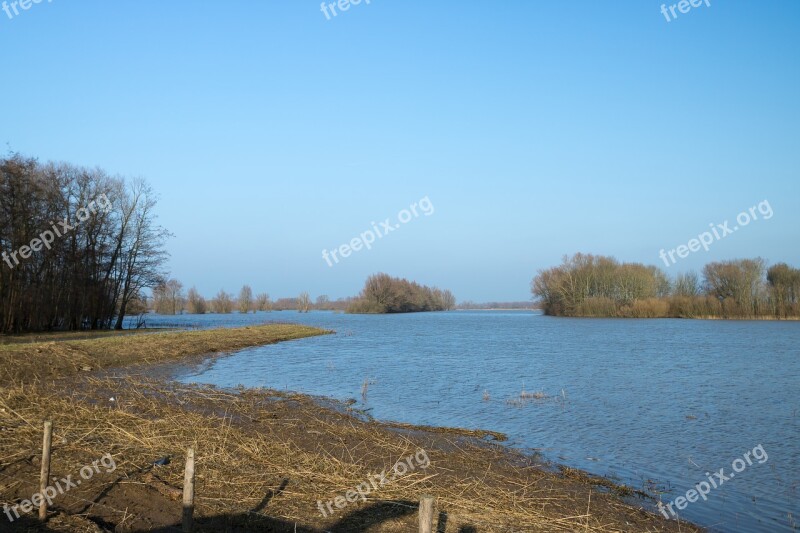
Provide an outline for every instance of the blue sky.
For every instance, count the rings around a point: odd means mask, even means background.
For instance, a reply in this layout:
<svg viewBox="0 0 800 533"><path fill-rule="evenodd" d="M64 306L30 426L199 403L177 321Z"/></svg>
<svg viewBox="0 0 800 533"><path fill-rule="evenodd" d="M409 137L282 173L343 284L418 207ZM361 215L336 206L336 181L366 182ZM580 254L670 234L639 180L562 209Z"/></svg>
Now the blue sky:
<svg viewBox="0 0 800 533"><path fill-rule="evenodd" d="M460 300L525 300L535 271L557 264L564 253L588 252L664 266L657 255L767 199L775 213L771 220L760 220L665 269L672 274L717 260L753 256L800 265L800 2L785 0L760 3L711 0L667 23L657 1L592 2L371 0L327 20L318 1L124 2L45 0L10 18L0 10L1 83L0 142L42 160L62 160L147 179L160 194L159 221L176 235L170 242L172 276L210 296L221 288L235 293L244 282L277 298L305 291L337 297L357 294L368 274L380 271L453 290ZM330 268L320 252L334 249L427 195L436 212L420 217Z"/></svg>

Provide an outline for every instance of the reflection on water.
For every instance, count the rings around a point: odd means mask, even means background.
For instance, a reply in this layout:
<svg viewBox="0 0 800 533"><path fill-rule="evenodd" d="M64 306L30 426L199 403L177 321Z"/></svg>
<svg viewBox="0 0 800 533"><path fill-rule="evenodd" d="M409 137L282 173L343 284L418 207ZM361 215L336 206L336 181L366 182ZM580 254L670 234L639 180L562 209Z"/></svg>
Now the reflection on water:
<svg viewBox="0 0 800 533"><path fill-rule="evenodd" d="M338 334L249 349L199 368L177 371L177 379L229 386L265 386L364 402L361 392L364 381L369 381L365 405L375 417L413 423L490 429L508 433L512 446L539 449L552 460L615 478L638 489L669 491L661 497L668 503L708 477L704 473L731 469L731 462L760 444L769 455L768 462L753 465L680 513L682 517L722 531L796 531L793 520L800 522L800 453L798 412L800 408L800 323L667 320L620 320L552 318L529 312L475 312L356 317L326 312L303 314L292 312L168 317L148 316L148 326L229 327L268 321L299 322L337 330Z"/></svg>

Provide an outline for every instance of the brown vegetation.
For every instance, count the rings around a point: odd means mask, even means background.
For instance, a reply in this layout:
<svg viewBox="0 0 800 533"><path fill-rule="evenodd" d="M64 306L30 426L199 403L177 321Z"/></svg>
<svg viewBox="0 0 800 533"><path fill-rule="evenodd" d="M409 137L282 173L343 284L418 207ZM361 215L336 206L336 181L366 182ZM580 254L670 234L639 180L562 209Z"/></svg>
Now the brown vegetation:
<svg viewBox="0 0 800 533"><path fill-rule="evenodd" d="M153 297L153 306L155 311L160 314L167 315L175 315L181 313L184 309L186 305L186 298L183 293L183 284L179 281L175 279L170 279L161 283L152 289Z"/></svg>
<svg viewBox="0 0 800 533"><path fill-rule="evenodd" d="M142 289L154 287L162 278L162 266L166 255L163 245L168 233L154 222L155 197L150 187L141 180L128 181L110 176L105 171L55 163L41 164L36 160L15 155L0 160L0 248L4 254L0 269L0 334L33 331L121 328L129 303L140 295Z"/></svg>
<svg viewBox="0 0 800 533"><path fill-rule="evenodd" d="M302 292L297 300L297 308L298 312L302 312L307 313L312 307L310 295L306 292Z"/></svg>
<svg viewBox="0 0 800 533"><path fill-rule="evenodd" d="M800 271L782 263L767 269L764 261L759 258L709 263L704 267L702 280L693 272L678 275L673 283L658 267L618 262L612 257L577 254L570 258L565 257L561 266L540 271L532 283L532 292L539 300L546 314L560 316L646 318L800 318Z"/></svg>
<svg viewBox="0 0 800 533"><path fill-rule="evenodd" d="M200 295L195 287L193 287L188 291L187 302L187 312L191 314L205 314L208 308L207 303L204 297Z"/></svg>
<svg viewBox="0 0 800 533"><path fill-rule="evenodd" d="M261 293L256 296L254 304L255 309L258 311L271 311L271 303L269 295L266 293Z"/></svg>
<svg viewBox="0 0 800 533"><path fill-rule="evenodd" d="M212 308L214 313L221 314L230 314L234 307L234 302L232 296L223 290L221 289L212 301Z"/></svg>
<svg viewBox="0 0 800 533"><path fill-rule="evenodd" d="M239 296L237 300L237 307L240 313L245 314L250 312L253 308L254 303L253 300L253 293L251 287L248 285L244 285L240 291Z"/></svg>
<svg viewBox="0 0 800 533"><path fill-rule="evenodd" d="M534 457L475 440L488 433L370 422L339 405L327 410L310 397L265 390L226 391L204 386L189 386L138 377L131 373L95 376L63 367L65 374L24 371L36 350L48 351L58 365L80 353L107 364L175 358L180 353L234 349L246 339L275 339L279 330L285 335L312 333L312 329L295 326L268 326L261 328L130 336L74 343L28 345L5 355L1 368L21 381L0 391L0 503L13 504L37 491L42 420L52 419L55 427L51 474L58 479L77 472L106 453L112 454L118 470L100 474L57 498L47 524L40 527L29 514L8 527L21 531L167 531L180 522L183 460L188 445L197 449L196 531L270 531L312 533L366 531L397 532L415 530L417 501L422 493L435 496L440 513L439 531L454 533L460 531L561 531L610 532L698 531L694 527L630 507L605 489L615 487L604 479L550 472ZM343 494L419 449L425 450L431 465L402 476L324 519L317 504ZM164 466L153 465L163 457L171 460Z"/></svg>
<svg viewBox="0 0 800 533"><path fill-rule="evenodd" d="M369 277L359 297L346 309L350 313L396 313L451 310L455 308L456 300L450 291L420 285L405 279L393 278L386 274L380 273Z"/></svg>
<svg viewBox="0 0 800 533"><path fill-rule="evenodd" d="M247 347L330 333L320 329L301 325L270 324L259 326L181 332L149 333L93 339L33 344L26 343L0 345L0 384L27 383L72 375L87 371L125 365L170 361L193 355L235 350Z"/></svg>

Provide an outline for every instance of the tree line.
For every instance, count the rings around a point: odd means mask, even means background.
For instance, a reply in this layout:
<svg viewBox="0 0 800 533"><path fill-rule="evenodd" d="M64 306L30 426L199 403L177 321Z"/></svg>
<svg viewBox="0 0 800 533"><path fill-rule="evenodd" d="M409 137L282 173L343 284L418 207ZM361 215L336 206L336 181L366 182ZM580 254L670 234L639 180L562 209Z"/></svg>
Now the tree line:
<svg viewBox="0 0 800 533"><path fill-rule="evenodd" d="M427 287L404 279L393 278L385 274L377 274L369 277L359 296L332 300L326 295L320 295L314 301L306 291L295 297L272 300L267 292L255 295L250 285L244 285L236 296L221 289L213 298L207 300L193 287L185 293L183 283L175 279L164 280L153 288L151 298L140 307L142 313L150 310L160 314L170 315L186 313L191 314L204 314L208 313L227 314L235 311L242 313L289 310L303 312L314 310L344 311L350 313L394 313L450 310L455 308L456 300L450 291Z"/></svg>
<svg viewBox="0 0 800 533"><path fill-rule="evenodd" d="M357 298L347 309L347 313L397 313L453 310L457 301L449 290L441 290L435 287L431 288L405 279L395 278L383 273L373 274L368 278L363 289Z"/></svg>
<svg viewBox="0 0 800 533"><path fill-rule="evenodd" d="M110 175L101 169L91 169L64 163L46 163L18 154L11 154L0 159L0 246L4 258L0 266L0 333L18 333L28 331L121 328L124 317L140 298L143 290L159 283L164 277L163 268L167 255L164 247L168 232L156 223L154 211L156 199L151 187L141 179L130 180Z"/></svg>
<svg viewBox="0 0 800 533"><path fill-rule="evenodd" d="M191 314L204 314L208 313L227 314L234 312L244 313L294 310L300 312L308 312L312 310L325 310L344 311L355 298L332 300L326 295L320 295L314 301L305 290L298 297L280 298L273 301L268 293L255 294L249 285L244 285L236 296L221 289L213 298L207 299L200 294L195 287L191 287L188 291L184 291L184 285L179 280L169 279L158 284L152 291L152 296L146 303L142 311L151 310L160 314L170 315L186 313Z"/></svg>
<svg viewBox="0 0 800 533"><path fill-rule="evenodd" d="M680 274L673 280L657 267L634 263L621 263L612 257L578 253L569 258L565 256L560 266L539 271L532 282L531 290L546 314L558 316L654 318L665 317L688 318L800 318L800 269L781 263L769 267L762 258L733 260L708 263L700 275L692 271Z"/></svg>

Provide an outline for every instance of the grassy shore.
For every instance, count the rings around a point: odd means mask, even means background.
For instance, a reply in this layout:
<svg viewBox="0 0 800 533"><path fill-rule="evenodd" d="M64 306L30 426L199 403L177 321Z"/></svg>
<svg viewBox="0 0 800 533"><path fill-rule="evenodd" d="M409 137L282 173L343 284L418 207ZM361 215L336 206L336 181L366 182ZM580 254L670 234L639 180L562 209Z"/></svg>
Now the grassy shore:
<svg viewBox="0 0 800 533"><path fill-rule="evenodd" d="M42 423L49 418L54 424L52 478L77 477L82 467L110 452L117 467L113 473L102 472L57 498L46 526L34 522L35 512L24 515L10 526L21 531L173 531L181 516L180 491L186 447L197 447L197 494L198 531L381 532L415 531L417 502L423 493L437 497L439 531L459 533L493 531L698 531L690 525L668 521L625 504L618 495L630 492L600 479L553 471L537 459L476 438L481 435L501 436L488 432L423 427L368 421L334 401L329 408L306 396L259 389L223 390L206 386L191 386L138 377L126 371L126 365L176 360L193 355L224 353L245 347L328 333L303 326L273 325L248 328L153 334L0 347L4 387L0 391L0 504L15 505L37 492ZM410 471L340 509L323 517L318 506L350 491L421 449L429 459L429 467ZM9 526L7 517L0 513L0 531ZM92 369L120 368L120 373L88 371ZM161 458L170 458L169 465L153 465Z"/></svg>
<svg viewBox="0 0 800 533"><path fill-rule="evenodd" d="M332 332L306 326L282 324L273 325L206 330L112 336L83 340L54 341L42 343L15 343L0 346L0 383L27 383L69 376L82 372L135 364L149 364L181 359L189 356L234 351L248 347L268 344L323 334Z"/></svg>

